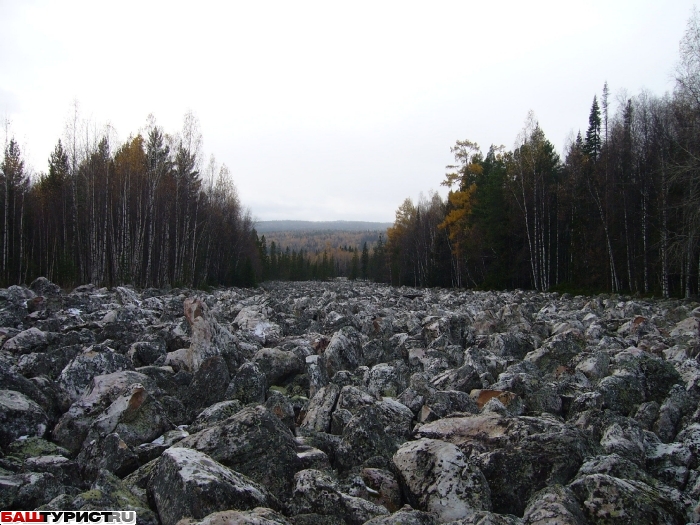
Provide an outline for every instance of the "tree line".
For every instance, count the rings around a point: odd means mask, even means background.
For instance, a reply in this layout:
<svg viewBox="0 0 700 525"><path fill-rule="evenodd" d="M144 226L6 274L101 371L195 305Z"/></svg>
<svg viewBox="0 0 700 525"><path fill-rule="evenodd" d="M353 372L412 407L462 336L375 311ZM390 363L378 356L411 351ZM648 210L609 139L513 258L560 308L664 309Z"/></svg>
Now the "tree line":
<svg viewBox="0 0 700 525"><path fill-rule="evenodd" d="M450 189L446 200L435 194L401 203L386 237L369 246L329 246L313 251L288 249L257 235L249 213L242 207L227 166L203 158L201 133L195 116L187 114L180 132L168 134L151 117L145 129L119 145L108 128L99 133L78 118L77 108L65 134L48 158L48 171L33 177L27 172L18 143L6 133L3 161L0 165L0 286L23 283L42 275L66 287L89 282L99 286L130 284L141 287L236 285L249 286L268 279L327 279L335 277L363 278L397 285L621 292L683 296L700 295L700 18L695 10L681 43L674 93L658 96L646 92L622 99L613 112L607 82L590 106L587 132L572 139L560 157L531 112L511 151L494 145L484 154L477 143L460 139L451 149L455 159L442 183Z"/></svg>
<svg viewBox="0 0 700 525"><path fill-rule="evenodd" d="M192 114L186 114L182 132L167 135L151 116L145 131L114 147L109 128L98 134L79 119L77 109L63 141L59 139L48 160L48 170L31 179L25 168L20 149L14 138L6 139L3 162L0 166L0 247L0 281L4 286L30 281L39 275L65 286L87 283L102 285L132 284L141 287L224 285L250 285L255 283L256 270L259 266L255 231L249 214L242 207L227 167L218 165L213 155L206 164L201 153L202 139L197 120Z"/></svg>
<svg viewBox="0 0 700 525"><path fill-rule="evenodd" d="M451 148L455 159L442 183L451 189L445 201L436 193L415 203L408 199L397 209L394 225L388 231L387 248L389 279L393 284L495 288L533 288L539 290L611 291L686 297L700 293L700 20L696 11L681 42L674 93L658 97L646 92L622 100L615 111L611 111L610 93L606 82L600 97L594 95L585 134L578 133L560 157L531 112L511 151L492 145L484 155L478 145L465 139Z"/></svg>
<svg viewBox="0 0 700 525"><path fill-rule="evenodd" d="M258 241L258 246L260 265L260 280L324 280L340 277L352 279L369 279L381 282L388 282L385 272L386 262L385 241L380 233L378 239L370 249L368 242L364 242L361 250L356 246L341 245L333 247L329 244L322 250L311 251L302 249L298 251L287 246L283 248L273 240L268 248L265 234Z"/></svg>

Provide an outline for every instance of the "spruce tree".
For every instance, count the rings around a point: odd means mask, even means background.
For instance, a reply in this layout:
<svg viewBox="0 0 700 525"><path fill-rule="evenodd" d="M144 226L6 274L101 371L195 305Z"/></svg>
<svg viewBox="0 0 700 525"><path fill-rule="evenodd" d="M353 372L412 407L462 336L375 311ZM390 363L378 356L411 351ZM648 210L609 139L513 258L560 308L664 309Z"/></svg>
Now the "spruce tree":
<svg viewBox="0 0 700 525"><path fill-rule="evenodd" d="M369 252L367 242L364 242L361 257L361 277L366 280L369 276Z"/></svg>
<svg viewBox="0 0 700 525"><path fill-rule="evenodd" d="M597 162L602 147L601 136L601 114L596 95L594 98L589 117L589 127L586 134L584 149L584 153L595 162Z"/></svg>

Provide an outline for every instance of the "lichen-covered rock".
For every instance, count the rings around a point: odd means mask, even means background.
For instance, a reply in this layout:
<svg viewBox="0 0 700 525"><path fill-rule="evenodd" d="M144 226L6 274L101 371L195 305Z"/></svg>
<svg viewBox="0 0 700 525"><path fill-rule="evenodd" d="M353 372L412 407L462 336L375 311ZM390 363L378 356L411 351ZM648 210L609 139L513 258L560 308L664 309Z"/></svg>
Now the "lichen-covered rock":
<svg viewBox="0 0 700 525"><path fill-rule="evenodd" d="M226 399L233 400L238 400L244 404L255 402L260 403L264 402L268 386L267 379L256 363L251 362L247 362L241 365L230 382L225 393Z"/></svg>
<svg viewBox="0 0 700 525"><path fill-rule="evenodd" d="M393 457L393 462L400 476L400 480L413 506L436 514L441 522L463 518L476 510L491 510L491 494L489 485L479 467L468 459L455 445L443 441L423 438L406 444L399 449Z"/></svg>
<svg viewBox="0 0 700 525"><path fill-rule="evenodd" d="M483 381L476 370L471 365L465 365L459 368L450 369L434 377L431 382L436 389L445 391L448 390L455 390L469 393L475 389L479 389L483 387Z"/></svg>
<svg viewBox="0 0 700 525"><path fill-rule="evenodd" d="M212 405L203 410L195 419L193 423L189 426L190 433L195 433L213 424L224 420L238 412L243 408L243 404L237 400L227 400Z"/></svg>
<svg viewBox="0 0 700 525"><path fill-rule="evenodd" d="M386 470L375 468L364 468L360 474L367 490L367 499L386 508L391 512L397 511L401 506L401 496L399 483L394 474Z"/></svg>
<svg viewBox="0 0 700 525"><path fill-rule="evenodd" d="M560 367L566 367L573 358L582 351L585 341L581 333L576 330L568 330L552 337L544 344L537 349L527 354L523 359L536 365L538 369L545 373L555 372Z"/></svg>
<svg viewBox="0 0 700 525"><path fill-rule="evenodd" d="M61 288L57 285L49 280L45 277L38 277L31 283L29 287L35 294L39 296L50 297L61 296Z"/></svg>
<svg viewBox="0 0 700 525"><path fill-rule="evenodd" d="M380 363L371 368L368 375L368 383L367 388L370 394L383 397L383 396L396 397L407 387L408 378L406 372L406 367L393 366L387 363Z"/></svg>
<svg viewBox="0 0 700 525"><path fill-rule="evenodd" d="M407 506L388 516L377 517L368 521L363 525L438 525L439 521L436 515L432 513L416 510L407 505Z"/></svg>
<svg viewBox="0 0 700 525"><path fill-rule="evenodd" d="M295 419L294 407L287 397L279 392L272 390L271 393L265 403L265 407L273 414L293 433L295 433L296 428Z"/></svg>
<svg viewBox="0 0 700 525"><path fill-rule="evenodd" d="M55 442L69 450L73 454L77 454L94 420L118 397L130 386L137 383L143 385L148 389L153 389L153 382L148 376L132 371L123 371L94 377L82 397L72 404L69 409L61 418L52 431L52 437Z"/></svg>
<svg viewBox="0 0 700 525"><path fill-rule="evenodd" d="M265 375L269 385L283 385L290 378L304 371L305 363L300 357L293 352L289 351L285 351L278 348L262 348L253 356L252 361L257 364L259 368Z"/></svg>
<svg viewBox="0 0 700 525"><path fill-rule="evenodd" d="M302 429L307 429L319 432L330 432L332 412L340 393L340 388L334 384L329 384L319 390L310 402L305 416L301 426Z"/></svg>
<svg viewBox="0 0 700 525"><path fill-rule="evenodd" d="M138 367L151 365L160 359L166 357L166 347L165 342L161 340L162 341L141 341L131 344L131 345L127 354L135 367Z"/></svg>
<svg viewBox="0 0 700 525"><path fill-rule="evenodd" d="M186 404L194 413L198 413L203 409L213 404L224 400L230 381L228 368L224 359L220 356L213 356L203 361L195 372L193 378L188 387L188 394L185 400Z"/></svg>
<svg viewBox="0 0 700 525"><path fill-rule="evenodd" d="M465 449L475 449L483 452L475 459L490 485L493 510L499 513L522 515L528 500L537 491L549 485L556 484L566 485L571 481L586 457L594 451L594 445L588 437L578 429L568 425L553 417L506 417L492 412L468 417L446 418L418 427L416 436L446 441Z"/></svg>
<svg viewBox="0 0 700 525"><path fill-rule="evenodd" d="M46 333L35 327L33 327L21 332L5 342L2 349L18 355L27 354L44 350L48 344L48 338Z"/></svg>
<svg viewBox="0 0 700 525"><path fill-rule="evenodd" d="M133 370L133 365L129 359L123 355L117 353L112 349L99 344L87 348L70 362L63 370L58 379L58 383L69 396L72 401L78 400L95 377L125 370Z"/></svg>
<svg viewBox="0 0 700 525"><path fill-rule="evenodd" d="M62 481L49 473L41 472L24 472L26 473L0 474L0 507L4 510L21 510L34 509L50 501L66 491Z"/></svg>
<svg viewBox="0 0 700 525"><path fill-rule="evenodd" d="M178 522L181 525L292 525L283 515L268 508L258 507L252 510L243 511L235 510L229 510L213 513L200 520L196 520L191 518L184 518Z"/></svg>
<svg viewBox="0 0 700 525"><path fill-rule="evenodd" d="M23 460L28 458L49 455L60 455L68 458L70 454L68 450L42 438L38 437L27 437L29 438L19 439L9 444L5 450L7 454Z"/></svg>
<svg viewBox="0 0 700 525"><path fill-rule="evenodd" d="M356 331L349 327L339 331L334 334L324 352L324 358L328 376L332 377L336 372L344 370L353 371L360 365L361 347L358 347L356 341Z"/></svg>
<svg viewBox="0 0 700 525"><path fill-rule="evenodd" d="M389 397L370 405L359 408L344 428L342 434L342 443L347 452L337 459L337 465L346 470L359 465L367 466L365 462L375 457L390 458L397 449L410 436L413 414L407 407Z"/></svg>
<svg viewBox="0 0 700 525"><path fill-rule="evenodd" d="M123 477L137 469L141 465L136 451L124 442L118 433L110 433L100 439L90 439L85 441L76 459L80 465L85 476L91 480L103 469L118 476Z"/></svg>
<svg viewBox="0 0 700 525"><path fill-rule="evenodd" d="M7 447L10 443L23 436L28 437L43 437L46 432L48 420L47 415L41 407L22 393L10 390L0 390L0 447Z"/></svg>
<svg viewBox="0 0 700 525"><path fill-rule="evenodd" d="M649 523L673 525L685 522L685 515L679 493L652 487L638 480L621 479L604 474L590 474L575 480L569 487L580 503L580 507L589 521L600 524L633 523Z"/></svg>
<svg viewBox="0 0 700 525"><path fill-rule="evenodd" d="M208 455L215 460L263 485L271 492L281 499L288 497L292 490L294 473L298 470L299 462L296 452L296 442L291 432L281 421L262 406L245 408L222 422L215 424L180 441L173 447L192 448Z"/></svg>
<svg viewBox="0 0 700 525"><path fill-rule="evenodd" d="M340 491L338 484L329 476L317 470L308 469L298 472L295 476L294 498L293 505L295 514L314 513L323 516L331 516L340 518L349 525L361 525L374 517L389 514L388 510L384 507L358 497L351 496Z"/></svg>
<svg viewBox="0 0 700 525"><path fill-rule="evenodd" d="M523 518L523 525L546 525L554 523L564 525L587 525L587 521L573 493L568 489L559 485L555 485L545 488L535 494L529 502L525 510Z"/></svg>
<svg viewBox="0 0 700 525"><path fill-rule="evenodd" d="M1 450L0 476L21 476L6 486L15 499L21 490L42 503L55 487L64 492L51 501L52 508L121 507L90 482L124 476L126 489L144 505L156 462L166 450L195 449L248 477L282 500L285 518L271 510L239 510L212 516L209 520L300 525L347 525L348 517L325 508L320 495L311 506L294 510L295 472L318 471L332 481L333 493L358 523L367 504L379 505L394 513L374 516L385 523L416 519L431 522L424 510L403 509L393 454L419 440L438 440L457 448L467 463L481 471L490 491L491 510L471 510L451 525L483 524L514 525L542 521L577 522L577 506L589 522L662 521L668 512L676 522L700 521L700 333L700 306L693 301L632 299L618 294L589 297L521 290L507 292L398 288L362 281L274 282L255 289L234 288L205 291L80 287L67 295L43 278L28 288L15 285L0 292L0 390L19 392L46 413L46 439L20 436ZM144 523L157 523L157 515L143 511ZM618 516L606 518L605 508Z"/></svg>
<svg viewBox="0 0 700 525"><path fill-rule="evenodd" d="M282 335L281 327L268 319L268 308L264 305L249 305L241 309L232 323L240 329L248 332L257 340L264 345L274 345L281 339Z"/></svg>
<svg viewBox="0 0 700 525"><path fill-rule="evenodd" d="M154 502L163 525L173 525L185 516L200 519L214 512L235 508L240 510L244 510L268 506L273 502L272 496L262 487L251 480L217 462L205 454L192 449L182 448L171 448L164 452L158 460L148 486L148 492Z"/></svg>
<svg viewBox="0 0 700 525"><path fill-rule="evenodd" d="M145 500L138 497L132 493L124 482L109 472L102 470L92 484L89 490L75 494L63 494L41 506L39 510L49 511L66 510L70 511L116 509L135 512L137 525L159 525L158 519Z"/></svg>

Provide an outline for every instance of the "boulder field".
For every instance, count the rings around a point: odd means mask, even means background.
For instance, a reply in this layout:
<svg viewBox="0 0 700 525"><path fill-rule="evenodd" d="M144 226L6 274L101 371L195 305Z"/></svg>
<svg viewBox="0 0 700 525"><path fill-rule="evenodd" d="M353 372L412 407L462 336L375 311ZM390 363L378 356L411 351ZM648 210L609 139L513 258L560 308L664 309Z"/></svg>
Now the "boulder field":
<svg viewBox="0 0 700 525"><path fill-rule="evenodd" d="M219 289L214 291L79 287L67 293L43 277L29 285L0 289L0 508L4 510L134 510L139 524L186 525L389 525L680 524L700 522L700 304L689 300L642 299L616 295L574 296L529 291L491 292L397 288L360 281L269 283L255 289Z"/></svg>

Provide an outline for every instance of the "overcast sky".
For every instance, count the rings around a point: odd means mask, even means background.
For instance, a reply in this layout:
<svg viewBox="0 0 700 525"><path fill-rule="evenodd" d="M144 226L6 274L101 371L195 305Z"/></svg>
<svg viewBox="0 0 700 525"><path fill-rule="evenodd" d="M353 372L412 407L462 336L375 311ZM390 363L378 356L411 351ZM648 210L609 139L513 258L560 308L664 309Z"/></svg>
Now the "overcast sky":
<svg viewBox="0 0 700 525"><path fill-rule="evenodd" d="M146 2L53 1L0 0L0 118L10 120L10 134L16 136L33 171L47 171L47 158L64 131L77 99L81 116L99 126L112 125L117 144L143 129L151 112L166 132L177 133L188 110L199 118L206 157L211 154L229 167L242 201L257 219L348 220L393 221L394 212L404 199L441 188L446 165L452 162L450 147L460 138L478 142L485 153L493 142L511 149L529 111L534 111L545 133L561 153L570 132L585 131L592 99L607 79L614 100L623 88L632 96L644 89L659 95L673 90L672 71L678 56L678 45L692 11L693 1L564 1L400 2Z"/></svg>

